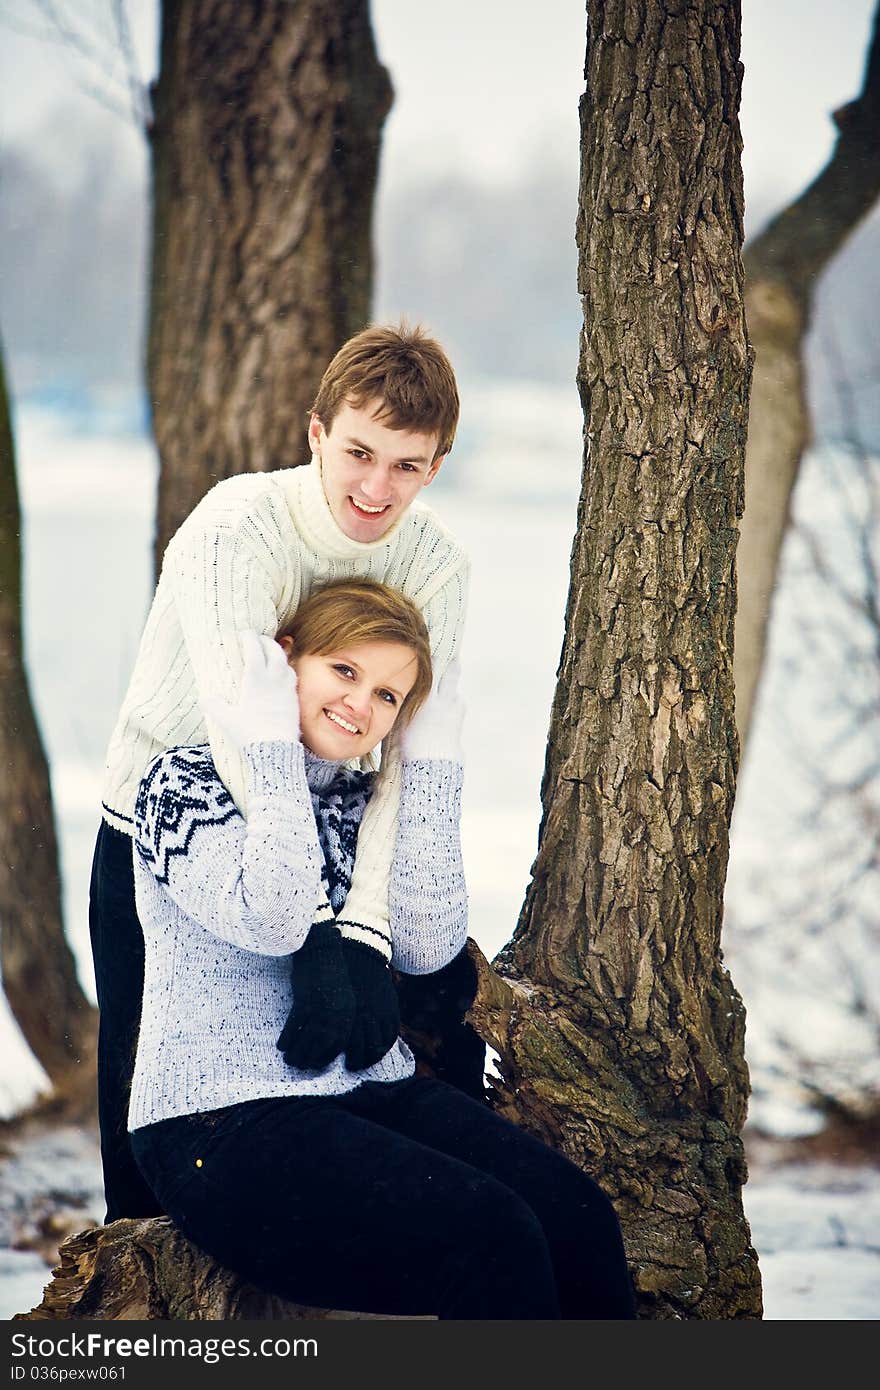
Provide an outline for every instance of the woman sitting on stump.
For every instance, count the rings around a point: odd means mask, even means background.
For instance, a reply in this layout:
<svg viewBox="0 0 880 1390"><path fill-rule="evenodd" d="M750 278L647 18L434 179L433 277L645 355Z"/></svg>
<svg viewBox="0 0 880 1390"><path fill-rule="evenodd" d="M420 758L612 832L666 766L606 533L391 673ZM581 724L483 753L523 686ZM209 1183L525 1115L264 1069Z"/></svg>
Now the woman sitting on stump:
<svg viewBox="0 0 880 1390"><path fill-rule="evenodd" d="M308 1306L452 1319L632 1318L633 1298L616 1215L599 1186L568 1160L448 1083L416 1075L413 1055L399 1035L398 1003L389 964L410 975L438 971L462 950L468 931L459 835L462 711L453 670L432 690L429 637L417 608L385 585L361 580L333 584L310 595L277 640L243 632L245 671L239 704L206 710L242 750L249 773L247 822L239 814L204 747L171 749L151 763L139 788L133 845L137 904L146 939L145 992L129 1116L134 1154L157 1199L187 1237L225 1266L267 1291ZM374 776L351 768L398 725L403 781L391 891L391 944L339 932L361 820Z"/></svg>

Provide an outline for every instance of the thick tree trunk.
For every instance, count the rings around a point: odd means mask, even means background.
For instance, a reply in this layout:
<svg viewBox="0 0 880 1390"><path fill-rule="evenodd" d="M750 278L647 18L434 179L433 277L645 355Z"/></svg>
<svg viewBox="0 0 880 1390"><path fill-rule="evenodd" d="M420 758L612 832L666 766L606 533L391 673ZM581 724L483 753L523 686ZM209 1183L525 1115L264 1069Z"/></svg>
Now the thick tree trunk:
<svg viewBox="0 0 880 1390"><path fill-rule="evenodd" d="M79 986L74 959L63 932L58 855L48 768L32 705L23 655L21 604L21 524L10 409L0 349L0 966L9 1006L29 1046L54 1084L70 1079L72 1070L93 1060L96 1030L95 1015Z"/></svg>
<svg viewBox="0 0 880 1390"><path fill-rule="evenodd" d="M538 853L516 935L497 960L505 979L484 987L475 1015L504 1059L500 1104L593 1172L617 1202L644 1316L721 1318L760 1316L760 1281L740 1198L746 1171L740 1135L749 1085L743 1054L744 1011L722 962L719 942L737 759L732 662L737 521L741 506L750 359L743 306L739 29L738 3L695 0L646 6L635 0L593 0L588 6L587 90L582 102L582 173L577 234L584 322L579 368L586 446L564 640L542 789L543 815Z"/></svg>
<svg viewBox="0 0 880 1390"><path fill-rule="evenodd" d="M245 1283L185 1239L167 1218L143 1220L119 1220L105 1227L83 1231L67 1239L60 1248L59 1262L37 1308L14 1315L12 1320L161 1320L223 1321L227 1319L268 1320L370 1319L377 1316L354 1311L314 1309L283 1300Z"/></svg>
<svg viewBox="0 0 880 1390"><path fill-rule="evenodd" d="M307 457L306 420L323 369L341 342L368 323L372 275L371 220L382 125L391 101L390 81L376 54L365 0L164 0L160 75L155 93L153 266L148 368L155 434L161 460L156 543L157 570L169 537L213 482L233 474L301 464Z"/></svg>
<svg viewBox="0 0 880 1390"><path fill-rule="evenodd" d="M880 197L880 8L877 9L861 95L834 115L839 133L830 161L806 191L747 245L744 255L747 289L746 300L749 331L755 354L746 457L745 508L737 557L738 587L734 666L738 728L743 746L748 736L764 656L771 601L793 492L804 451L810 439L810 420L805 388L803 354L817 278Z"/></svg>

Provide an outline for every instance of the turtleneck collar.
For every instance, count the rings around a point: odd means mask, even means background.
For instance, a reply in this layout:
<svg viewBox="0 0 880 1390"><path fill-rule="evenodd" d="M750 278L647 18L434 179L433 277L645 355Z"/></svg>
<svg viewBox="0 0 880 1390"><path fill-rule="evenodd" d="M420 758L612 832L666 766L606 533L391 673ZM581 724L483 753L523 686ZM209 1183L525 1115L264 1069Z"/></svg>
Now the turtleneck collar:
<svg viewBox="0 0 880 1390"><path fill-rule="evenodd" d="M327 791L334 781L342 768L346 766L344 760L329 760L318 757L303 743L303 748L306 778L310 791L319 793Z"/></svg>
<svg viewBox="0 0 880 1390"><path fill-rule="evenodd" d="M379 551L391 541L399 527L405 513L377 540L368 542L356 541L345 535L333 516L324 491L319 458L314 454L309 465L279 471L279 478L294 523L307 546L316 554L333 559L355 559Z"/></svg>

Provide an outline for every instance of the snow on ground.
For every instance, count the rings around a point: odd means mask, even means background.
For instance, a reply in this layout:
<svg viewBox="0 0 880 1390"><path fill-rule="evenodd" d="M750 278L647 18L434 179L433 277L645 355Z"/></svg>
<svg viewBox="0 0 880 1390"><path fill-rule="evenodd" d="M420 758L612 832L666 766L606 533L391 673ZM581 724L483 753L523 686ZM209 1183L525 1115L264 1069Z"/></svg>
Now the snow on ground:
<svg viewBox="0 0 880 1390"><path fill-rule="evenodd" d="M68 1126L40 1136L5 1137L0 1143L0 1318L8 1319L37 1305L51 1270L40 1252L55 1230L59 1237L102 1221L104 1211L102 1181L97 1141L95 1134Z"/></svg>
<svg viewBox="0 0 880 1390"><path fill-rule="evenodd" d="M784 1165L768 1172L757 1171L745 1189L744 1202L760 1264L764 1293L765 1318L776 1320L873 1320L880 1317L880 1170L868 1167L849 1168L834 1164L813 1162Z"/></svg>

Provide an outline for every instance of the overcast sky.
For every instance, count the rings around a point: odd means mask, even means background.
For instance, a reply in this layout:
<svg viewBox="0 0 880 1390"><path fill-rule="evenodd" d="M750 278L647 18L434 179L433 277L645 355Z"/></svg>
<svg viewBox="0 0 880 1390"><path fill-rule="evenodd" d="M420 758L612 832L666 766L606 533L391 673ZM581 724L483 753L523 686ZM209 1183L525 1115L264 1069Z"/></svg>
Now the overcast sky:
<svg viewBox="0 0 880 1390"><path fill-rule="evenodd" d="M577 100L583 88L584 0L446 0L440 5L401 0L373 0L372 11L380 54L391 72L397 94L383 150L383 182L387 188L450 168L486 181L509 181L529 161L552 157L577 162ZM858 92L874 0L743 0L743 57L746 69L742 115L747 196L763 206L781 204L819 168L834 138L828 113ZM0 38L0 142L33 140L43 159L60 169L76 167L77 147L92 133L98 107L72 87L70 54L59 46L41 42L19 30L41 27L36 0L0 0L5 23ZM154 0L128 0L144 77L153 76L156 61L157 5ZM64 7L106 31L109 0L78 0ZM132 158L143 158L143 149L131 135Z"/></svg>

